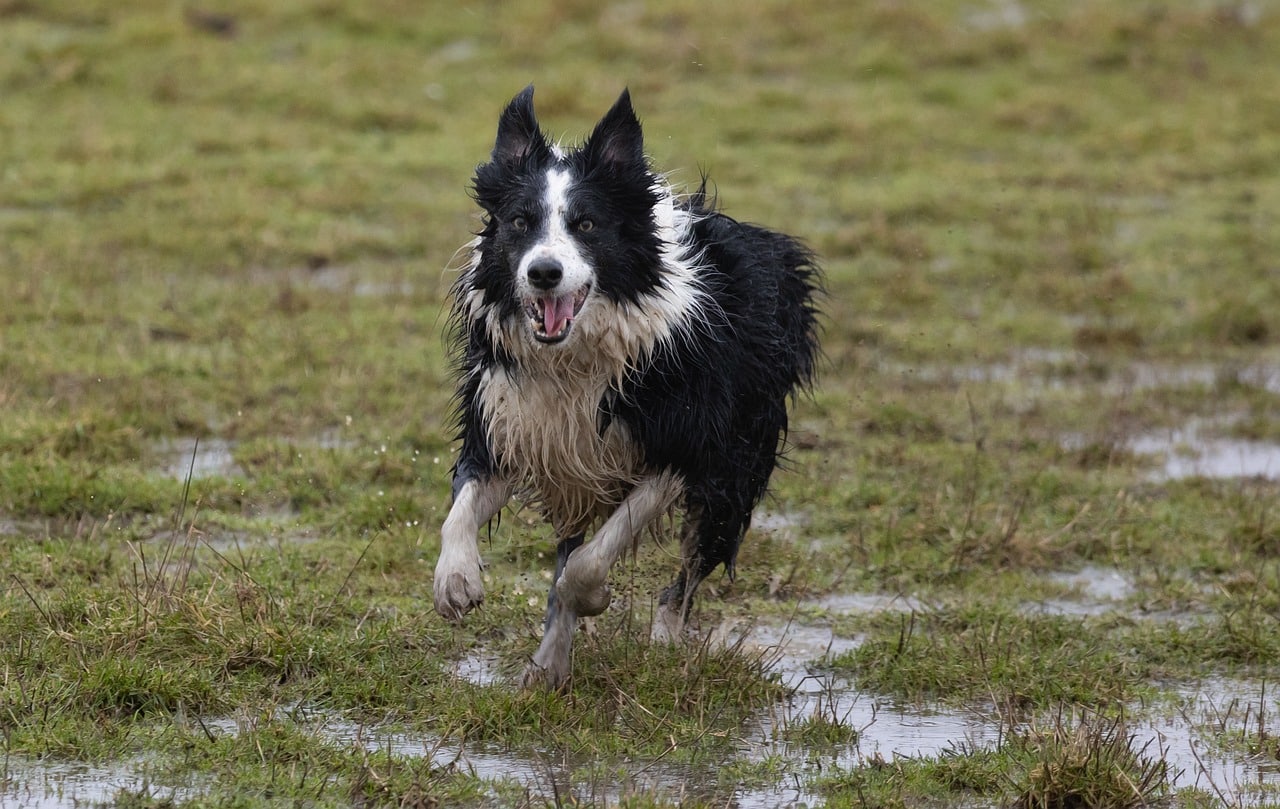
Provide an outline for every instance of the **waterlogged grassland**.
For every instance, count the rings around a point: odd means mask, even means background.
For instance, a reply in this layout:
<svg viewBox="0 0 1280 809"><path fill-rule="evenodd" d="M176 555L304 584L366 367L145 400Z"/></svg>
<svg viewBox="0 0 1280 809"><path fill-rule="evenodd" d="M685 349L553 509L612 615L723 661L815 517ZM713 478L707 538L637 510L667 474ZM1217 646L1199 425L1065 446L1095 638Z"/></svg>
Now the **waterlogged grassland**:
<svg viewBox="0 0 1280 809"><path fill-rule="evenodd" d="M647 806L804 801L843 805L1137 803L1166 796L1176 805L1277 804L1274 674L1280 655L1280 529L1275 465L1257 477L1168 475L1143 438L1192 456L1208 441L1275 457L1280 413L1280 14L1266 5L941 2L918 8L883 2L428 5L392 2L97 3L0 1L0 626L0 724L8 798L54 762L144 763L148 777L115 797L135 805L538 805L570 802ZM430 574L448 494L448 374L440 334L450 258L476 225L464 187L489 147L500 105L532 80L545 126L576 138L628 84L643 116L654 161L686 184L708 169L730 214L800 234L828 267L824 375L813 396L796 403L788 465L742 553L737 581L709 581L689 645L657 648L646 641L653 596L674 564L672 544L645 548L614 577L615 607L581 636L572 694L522 693L505 679L535 649L554 540L524 512L507 512L485 543L489 599L463 629L444 625L430 610ZM862 748L840 695L984 717L999 738L907 759ZM774 656L727 630L751 624L829 628L845 645L815 668L834 691L792 716ZM1241 700L1183 713L1201 747L1247 767L1250 782L1176 777L1177 753L1131 743L1131 733L1177 711L1180 693L1243 682ZM1088 592L1090 570L1125 582L1102 596ZM497 767L468 765L467 752L500 756Z"/></svg>

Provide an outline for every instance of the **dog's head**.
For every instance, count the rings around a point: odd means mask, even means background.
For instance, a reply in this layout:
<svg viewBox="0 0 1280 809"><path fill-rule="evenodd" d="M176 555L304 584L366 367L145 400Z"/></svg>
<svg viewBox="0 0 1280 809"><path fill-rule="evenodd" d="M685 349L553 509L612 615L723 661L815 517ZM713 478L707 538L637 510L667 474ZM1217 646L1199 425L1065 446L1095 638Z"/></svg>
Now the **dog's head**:
<svg viewBox="0 0 1280 809"><path fill-rule="evenodd" d="M642 129L625 90L582 145L567 150L551 143L539 127L533 108L532 85L515 97L502 113L490 161L477 167L473 195L486 214L477 247L477 260L469 283L483 294L484 307L502 320L506 334L520 333L530 345L545 347L566 344L579 326L610 316L660 289L665 239L654 219L661 188L644 155Z"/></svg>

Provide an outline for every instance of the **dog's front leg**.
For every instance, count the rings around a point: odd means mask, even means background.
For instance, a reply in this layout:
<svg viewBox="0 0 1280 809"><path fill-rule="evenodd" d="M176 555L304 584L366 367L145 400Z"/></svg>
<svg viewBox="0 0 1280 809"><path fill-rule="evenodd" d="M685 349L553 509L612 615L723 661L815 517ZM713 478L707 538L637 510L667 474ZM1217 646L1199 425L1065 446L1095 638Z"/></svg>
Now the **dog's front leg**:
<svg viewBox="0 0 1280 809"><path fill-rule="evenodd" d="M452 506L441 528L441 552L436 566L433 585L435 610L450 621L460 621L463 615L483 602L484 591L477 537L479 530L499 511L510 497L510 486L495 477L471 477L457 486Z"/></svg>
<svg viewBox="0 0 1280 809"><path fill-rule="evenodd" d="M579 616L598 615L608 607L611 597L607 584L608 573L615 562L634 544L640 533L668 510L682 491L683 485L679 477L671 473L663 473L643 479L629 494L596 534L592 541L573 551L566 564L564 571L555 584L558 596L563 606Z"/></svg>

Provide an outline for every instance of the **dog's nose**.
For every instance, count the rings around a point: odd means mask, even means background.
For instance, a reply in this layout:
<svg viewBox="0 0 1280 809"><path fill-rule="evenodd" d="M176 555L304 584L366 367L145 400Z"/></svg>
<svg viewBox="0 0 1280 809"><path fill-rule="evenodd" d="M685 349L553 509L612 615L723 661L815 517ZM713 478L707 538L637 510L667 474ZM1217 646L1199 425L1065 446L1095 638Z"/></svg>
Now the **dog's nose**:
<svg viewBox="0 0 1280 809"><path fill-rule="evenodd" d="M527 277L530 284L538 290L550 290L557 286L563 277L563 271L561 266L558 262L551 260L540 260L531 264L527 270Z"/></svg>

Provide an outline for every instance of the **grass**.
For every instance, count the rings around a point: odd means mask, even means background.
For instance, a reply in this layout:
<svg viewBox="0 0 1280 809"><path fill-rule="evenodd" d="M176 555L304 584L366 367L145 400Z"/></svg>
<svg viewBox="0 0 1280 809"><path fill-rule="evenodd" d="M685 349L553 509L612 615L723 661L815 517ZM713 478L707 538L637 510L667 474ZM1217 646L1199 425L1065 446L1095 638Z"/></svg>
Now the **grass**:
<svg viewBox="0 0 1280 809"><path fill-rule="evenodd" d="M1152 750L1133 750L1121 718L1206 678L1265 679L1280 650L1280 570L1275 477L1162 479L1132 439L1196 425L1200 436L1277 441L1280 286L1277 275L1280 17L1252 4L879 2L450 5L330 0L219 3L0 1L0 558L0 734L7 760L144 760L163 779L201 785L170 800L159 783L122 791L120 805L723 805L748 790L789 782L829 805L1127 804L1132 793L1180 806L1277 805L1275 784L1220 792L1172 785ZM729 214L799 234L819 252L828 274L822 383L794 409L791 454L766 507L795 519L748 537L735 581L711 580L697 614L704 633L686 648L655 648L645 641L652 597L670 570L672 545L644 549L612 582L617 604L581 642L573 692L558 698L458 679L450 667L479 648L515 671L535 646L554 540L524 512L508 512L485 544L489 600L464 629L447 627L430 612L430 574L449 490L448 372L440 331L450 260L477 222L465 186L490 147L500 106L531 80L547 128L579 138L625 85L631 87L656 165L688 184L706 167ZM753 748L753 727L786 707L783 683L747 644L712 644L715 628L746 619L814 622L864 642L822 669L883 700L984 712L1011 730L999 745L913 759L849 758L861 731L824 709L788 722L779 738L805 755L779 759ZM546 763L540 786L335 738L313 719ZM1275 752L1271 680L1244 722L1191 717L1199 735L1238 760ZM1116 601L1078 615L1034 608L1080 597L1053 574L1092 567L1121 572L1130 586ZM909 614L827 609L821 596L909 596ZM227 457L186 484L181 456L195 445ZM839 773L806 770L804 756L839 758ZM1108 786L1105 796L1071 792L1081 780Z"/></svg>
<svg viewBox="0 0 1280 809"><path fill-rule="evenodd" d="M1112 615L1097 619L1010 613L975 605L960 610L902 616L881 615L867 622L867 642L832 661L833 668L855 675L861 687L909 701L929 700L970 704L989 698L1015 707L1044 709L1063 704L1110 705L1118 707L1141 698L1151 682L1192 680L1207 666L1226 671L1264 675L1278 650L1269 617L1251 610L1206 618L1188 626L1165 622L1150 623Z"/></svg>
<svg viewBox="0 0 1280 809"><path fill-rule="evenodd" d="M1145 807L1167 802L1172 795L1167 767L1150 745L1137 745L1120 720L1086 713L1074 716L1056 714L1043 726L1034 725L1013 733L995 750L975 751L960 745L931 760L879 761L870 766L827 775L821 785L829 806L906 806L922 800L964 802L1001 800L1018 809L1048 809L1077 806Z"/></svg>

